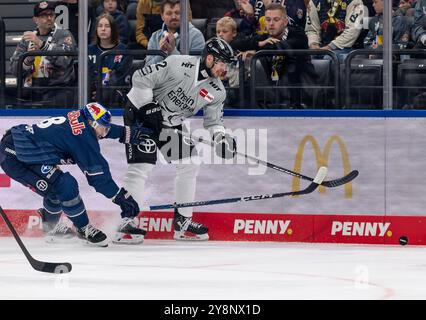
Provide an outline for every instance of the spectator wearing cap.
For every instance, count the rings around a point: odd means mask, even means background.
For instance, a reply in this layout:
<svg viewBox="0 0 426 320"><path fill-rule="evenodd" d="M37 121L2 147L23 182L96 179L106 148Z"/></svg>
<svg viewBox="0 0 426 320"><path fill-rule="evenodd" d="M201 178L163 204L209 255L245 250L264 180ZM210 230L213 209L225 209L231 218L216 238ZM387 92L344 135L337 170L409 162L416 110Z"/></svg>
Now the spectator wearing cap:
<svg viewBox="0 0 426 320"><path fill-rule="evenodd" d="M43 1L38 3L34 6L34 13L33 20L37 27L35 31L25 31L11 59L11 71L18 77L24 77L24 87L44 87L61 86L66 87L74 84L75 76L73 64L74 58L70 56L28 56L23 60L22 69L24 74L17 74L18 70L18 62L21 56L26 53L34 50L49 51L75 52L76 48L75 41L70 31L61 29L55 24L55 3ZM74 94L69 90L39 90L36 92L32 90L33 96L33 100L43 100L46 104L50 104L58 107L63 106L69 107L73 105L74 101Z"/></svg>
<svg viewBox="0 0 426 320"><path fill-rule="evenodd" d="M161 6L164 0L139 0L138 2L137 11L136 40L139 45L145 49L147 48L149 39L154 32L162 28L163 21L161 15ZM192 19L192 11L189 7L188 18L190 22Z"/></svg>
<svg viewBox="0 0 426 320"><path fill-rule="evenodd" d="M148 43L148 50L162 50L167 56L172 55L180 55L180 19L181 15L180 8L180 0L165 0L161 7L161 17L164 22L161 29L153 33ZM204 49L205 41L203 34L189 22L189 52L200 52ZM154 55L149 55L146 59L146 65L157 63L163 60L162 56Z"/></svg>

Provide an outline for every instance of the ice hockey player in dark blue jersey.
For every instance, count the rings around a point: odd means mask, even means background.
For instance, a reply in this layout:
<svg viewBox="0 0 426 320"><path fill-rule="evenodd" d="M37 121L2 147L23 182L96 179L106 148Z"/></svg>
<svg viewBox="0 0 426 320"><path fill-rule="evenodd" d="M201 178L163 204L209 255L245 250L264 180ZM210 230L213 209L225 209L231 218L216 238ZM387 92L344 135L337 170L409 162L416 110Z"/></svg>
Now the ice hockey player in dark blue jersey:
<svg viewBox="0 0 426 320"><path fill-rule="evenodd" d="M76 179L67 172L63 172L57 165L77 164L86 177L88 182L95 190L111 200L121 208L122 221L113 240L114 243L142 243L146 231L137 227L134 219L140 212L138 205L131 195L123 188L119 188L112 178L107 162L101 154L99 140L107 138L112 139L118 139L122 143L128 143L136 145L143 143L153 131L140 125L131 127L111 124L111 113L104 107L97 103L90 103L81 109L70 112L65 116L49 118L37 124L31 125L24 124L15 126L8 130L1 140L0 149L0 164L5 173L13 179L30 188L43 197L43 209L39 209L43 222L43 226L52 238L62 235L66 237L76 233L59 219L62 212L72 221L77 231L77 236L90 244L107 247L107 237L103 232L90 224L84 204L80 196Z"/></svg>

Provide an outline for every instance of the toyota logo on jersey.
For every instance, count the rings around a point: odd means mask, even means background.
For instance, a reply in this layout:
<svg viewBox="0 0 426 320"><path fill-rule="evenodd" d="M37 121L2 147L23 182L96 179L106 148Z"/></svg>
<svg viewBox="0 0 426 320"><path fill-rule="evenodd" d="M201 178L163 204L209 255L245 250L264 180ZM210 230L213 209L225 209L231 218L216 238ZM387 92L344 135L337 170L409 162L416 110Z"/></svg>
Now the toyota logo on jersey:
<svg viewBox="0 0 426 320"><path fill-rule="evenodd" d="M201 89L199 93L201 97L203 97L206 101L211 102L214 100L214 96L211 94L205 89Z"/></svg>
<svg viewBox="0 0 426 320"><path fill-rule="evenodd" d="M137 146L138 150L143 153L155 153L156 151L157 150L155 141L151 139L145 139L145 142Z"/></svg>

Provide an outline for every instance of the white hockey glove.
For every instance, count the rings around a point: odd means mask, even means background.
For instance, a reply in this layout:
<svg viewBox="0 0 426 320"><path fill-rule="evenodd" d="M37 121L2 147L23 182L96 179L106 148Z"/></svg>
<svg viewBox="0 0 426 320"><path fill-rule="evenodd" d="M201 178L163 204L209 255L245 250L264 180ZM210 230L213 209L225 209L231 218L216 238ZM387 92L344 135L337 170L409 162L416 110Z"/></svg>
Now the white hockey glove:
<svg viewBox="0 0 426 320"><path fill-rule="evenodd" d="M225 159L232 159L235 155L237 151L237 148L236 141L233 137L228 134L225 134L221 132L218 132L214 134L215 149L216 154L220 157L224 158Z"/></svg>

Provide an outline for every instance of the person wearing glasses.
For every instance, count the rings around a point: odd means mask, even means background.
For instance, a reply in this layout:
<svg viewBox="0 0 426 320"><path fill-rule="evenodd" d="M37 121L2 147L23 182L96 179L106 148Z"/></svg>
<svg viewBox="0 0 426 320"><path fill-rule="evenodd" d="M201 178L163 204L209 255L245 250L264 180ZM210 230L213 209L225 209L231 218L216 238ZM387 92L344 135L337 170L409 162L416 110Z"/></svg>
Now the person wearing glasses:
<svg viewBox="0 0 426 320"><path fill-rule="evenodd" d="M67 87L75 85L74 57L70 56L28 56L23 60L22 67L22 74L18 74L18 65L20 57L28 52L35 51L52 51L75 52L77 48L76 43L74 38L69 30L60 29L55 22L56 16L55 11L56 3L43 1L38 3L34 7L34 11L33 20L36 26L36 30L24 32L11 59L11 72L18 77L23 77L23 84L25 88L36 87ZM29 98L33 101L42 101L43 106L62 107L70 107L74 106L74 92L71 90L57 90L49 88L50 89L31 90Z"/></svg>

